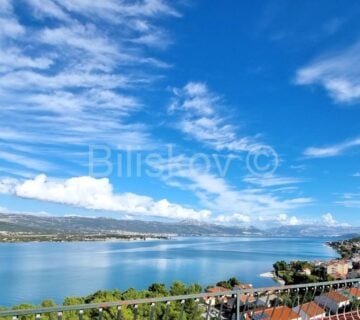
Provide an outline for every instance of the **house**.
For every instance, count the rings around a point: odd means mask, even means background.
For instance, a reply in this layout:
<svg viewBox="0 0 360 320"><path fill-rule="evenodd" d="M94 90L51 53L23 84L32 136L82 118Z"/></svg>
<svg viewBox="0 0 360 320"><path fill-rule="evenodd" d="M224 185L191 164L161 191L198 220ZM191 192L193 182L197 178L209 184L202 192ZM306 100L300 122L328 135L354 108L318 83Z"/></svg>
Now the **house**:
<svg viewBox="0 0 360 320"><path fill-rule="evenodd" d="M258 320L301 320L301 317L290 308L286 306L281 306L273 308L268 308L264 310L261 310L255 311L249 319Z"/></svg>
<svg viewBox="0 0 360 320"><path fill-rule="evenodd" d="M360 300L360 289L353 287L348 289L346 289L340 293L347 297L351 300Z"/></svg>
<svg viewBox="0 0 360 320"><path fill-rule="evenodd" d="M210 296L206 297L205 295L204 300L205 302L213 306L220 302L227 303L227 297L225 296ZM216 287L211 287L206 289L206 292L209 293L220 293L224 292L229 291L229 289L219 286L214 286Z"/></svg>
<svg viewBox="0 0 360 320"><path fill-rule="evenodd" d="M239 285L235 285L233 288L233 290L239 290L252 289L253 287L253 285L251 284L237 284Z"/></svg>
<svg viewBox="0 0 360 320"><path fill-rule="evenodd" d="M308 320L323 319L326 315L326 311L317 304L315 302L311 301L311 302L300 305L292 309L298 314L299 314L302 320Z"/></svg>
<svg viewBox="0 0 360 320"><path fill-rule="evenodd" d="M247 294L249 295L247 295L244 294L239 296L240 304L240 306L246 306L248 308L254 307L256 302L256 298L254 296Z"/></svg>
<svg viewBox="0 0 360 320"><path fill-rule="evenodd" d="M257 306L263 307L263 306L267 307L271 307L271 306L275 300L279 298L277 295L273 294L269 294L269 295L259 297L256 303Z"/></svg>
<svg viewBox="0 0 360 320"><path fill-rule="evenodd" d="M346 279L349 271L349 261L347 260L334 260L327 262L325 265L326 269L326 273L336 279Z"/></svg>
<svg viewBox="0 0 360 320"><path fill-rule="evenodd" d="M311 274L311 269L309 268L304 268L302 271L302 273L308 276L312 275Z"/></svg>
<svg viewBox="0 0 360 320"><path fill-rule="evenodd" d="M331 292L324 293L319 296L315 297L315 302L324 308L329 310L333 312L337 312L340 309L350 304L350 302L349 298L335 291L329 291Z"/></svg>

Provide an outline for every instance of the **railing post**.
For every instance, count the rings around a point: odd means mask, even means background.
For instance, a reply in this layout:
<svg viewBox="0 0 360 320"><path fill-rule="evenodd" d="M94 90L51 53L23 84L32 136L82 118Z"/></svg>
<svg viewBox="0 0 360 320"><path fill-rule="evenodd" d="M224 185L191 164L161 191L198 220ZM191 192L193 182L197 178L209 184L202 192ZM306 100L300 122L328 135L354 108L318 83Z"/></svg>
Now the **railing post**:
<svg viewBox="0 0 360 320"><path fill-rule="evenodd" d="M136 305L138 304L134 305L133 318L133 320L137 320L138 316L138 305Z"/></svg>
<svg viewBox="0 0 360 320"><path fill-rule="evenodd" d="M62 320L63 318L63 313L62 312L58 312L57 314L57 318L58 320Z"/></svg>
<svg viewBox="0 0 360 320"><path fill-rule="evenodd" d="M170 301L167 301L166 303L165 312L163 318L163 320L168 320L169 316L170 305Z"/></svg>
<svg viewBox="0 0 360 320"><path fill-rule="evenodd" d="M155 304L156 303L151 303L150 308L149 320L154 320Z"/></svg>
<svg viewBox="0 0 360 320"><path fill-rule="evenodd" d="M118 306L117 309L117 320L121 320L122 318L121 310L121 306Z"/></svg>
<svg viewBox="0 0 360 320"><path fill-rule="evenodd" d="M181 310L179 318L179 320L182 320L183 319L185 304L185 300L181 300L180 304L181 302Z"/></svg>
<svg viewBox="0 0 360 320"><path fill-rule="evenodd" d="M236 294L236 320L240 320L240 290L238 290Z"/></svg>

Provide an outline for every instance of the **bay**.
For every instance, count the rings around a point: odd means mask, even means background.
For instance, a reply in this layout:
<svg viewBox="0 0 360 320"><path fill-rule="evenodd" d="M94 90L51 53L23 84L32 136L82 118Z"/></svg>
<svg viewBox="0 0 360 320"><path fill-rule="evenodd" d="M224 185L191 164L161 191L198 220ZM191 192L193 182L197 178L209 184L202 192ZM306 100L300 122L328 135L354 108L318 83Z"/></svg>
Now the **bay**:
<svg viewBox="0 0 360 320"><path fill-rule="evenodd" d="M81 296L90 294L98 290L115 289L125 290L129 288L144 289L154 282L161 282L169 285L176 279L188 284L195 282L205 286L233 276L245 283L251 283L256 287L276 285L272 279L260 277L260 274L271 270L274 262L278 260L303 260L330 259L338 256L336 252L324 243L332 239L316 238L274 238L192 237L184 238L180 237L168 240L126 241L109 242L27 243L0 243L0 306L10 306L26 302L36 304L47 298L54 299L58 304L67 296Z"/></svg>

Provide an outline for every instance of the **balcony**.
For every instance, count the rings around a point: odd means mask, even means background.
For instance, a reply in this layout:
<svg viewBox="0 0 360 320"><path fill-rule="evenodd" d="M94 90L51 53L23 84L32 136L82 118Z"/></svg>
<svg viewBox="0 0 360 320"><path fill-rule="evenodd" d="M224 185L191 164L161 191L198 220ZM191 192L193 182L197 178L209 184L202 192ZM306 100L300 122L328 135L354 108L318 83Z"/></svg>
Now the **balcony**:
<svg viewBox="0 0 360 320"><path fill-rule="evenodd" d="M204 293L180 296L161 297L137 300L125 300L92 304L61 306L28 310L6 310L0 312L0 319L13 320L64 320L68 319L85 320L91 319L104 320L114 319L119 320L138 320L147 319L151 320L160 319L164 320L217 319L245 320L249 319L258 320L285 320L308 319L306 320L335 319L339 320L346 319L360 319L360 278L347 280L276 287L240 289L221 292Z"/></svg>

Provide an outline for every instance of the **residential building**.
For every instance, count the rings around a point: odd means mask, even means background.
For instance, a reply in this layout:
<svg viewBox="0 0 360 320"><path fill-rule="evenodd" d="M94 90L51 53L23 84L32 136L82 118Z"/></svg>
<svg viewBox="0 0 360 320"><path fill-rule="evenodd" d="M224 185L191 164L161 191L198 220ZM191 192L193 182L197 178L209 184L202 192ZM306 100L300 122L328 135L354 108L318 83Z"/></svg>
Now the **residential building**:
<svg viewBox="0 0 360 320"><path fill-rule="evenodd" d="M226 296L219 298L220 297L216 297L208 296L210 297L205 297L204 299L206 303L211 305L213 306L220 302L227 303L227 301L228 297ZM206 289L206 292L209 293L217 293L229 291L229 289L219 286L214 286L216 287L211 287Z"/></svg>
<svg viewBox="0 0 360 320"><path fill-rule="evenodd" d="M256 306L257 299L253 296L251 295L247 295L243 294L245 295L240 295L239 298L240 302L240 306L242 306L246 305L248 307L252 307Z"/></svg>
<svg viewBox="0 0 360 320"><path fill-rule="evenodd" d="M259 297L256 302L256 305L259 306L271 307L276 299L278 299L278 296L274 294L269 294L271 295L267 295Z"/></svg>
<svg viewBox="0 0 360 320"><path fill-rule="evenodd" d="M360 289L353 287L348 289L347 289L341 292L343 295L347 297L351 300L360 300Z"/></svg>
<svg viewBox="0 0 360 320"><path fill-rule="evenodd" d="M280 307L272 308L268 308L264 310L259 310L254 312L249 319L258 320L301 320L301 317L295 312L290 308L286 306L278 306Z"/></svg>
<svg viewBox="0 0 360 320"><path fill-rule="evenodd" d="M347 260L334 260L327 262L325 265L327 274L331 276L336 279L346 279L348 275L349 269L349 261Z"/></svg>
<svg viewBox="0 0 360 320"><path fill-rule="evenodd" d="M299 314L302 320L308 320L323 319L326 315L326 311L321 307L317 304L315 302L311 301L311 302L300 305L292 309L298 314Z"/></svg>
<svg viewBox="0 0 360 320"><path fill-rule="evenodd" d="M315 302L321 306L326 310L329 310L333 312L337 312L340 309L345 307L350 304L350 302L349 298L343 295L336 291L329 291L331 292L323 293L322 295L315 297Z"/></svg>
<svg viewBox="0 0 360 320"><path fill-rule="evenodd" d="M253 287L253 285L251 284L237 284L239 285L235 285L233 288L233 290L239 290L252 289Z"/></svg>

